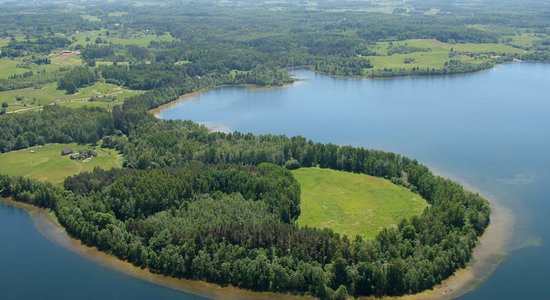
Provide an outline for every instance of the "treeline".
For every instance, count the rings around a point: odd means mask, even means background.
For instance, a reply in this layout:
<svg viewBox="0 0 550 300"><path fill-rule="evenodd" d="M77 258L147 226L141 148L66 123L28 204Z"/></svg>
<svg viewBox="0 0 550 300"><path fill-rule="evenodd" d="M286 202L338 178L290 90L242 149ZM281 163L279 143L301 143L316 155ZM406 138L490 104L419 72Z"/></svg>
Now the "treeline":
<svg viewBox="0 0 550 300"><path fill-rule="evenodd" d="M227 194L239 193L246 199L264 202L269 211L278 216L284 223L290 223L296 220L300 213L300 187L290 172L282 168L267 164L261 164L257 167L249 166L242 166L234 167L230 166L213 168L200 164L187 165L182 169L157 169L146 171L135 171L130 169L105 171L99 169L91 173L86 173L68 178L65 182L65 189L85 194L93 192L102 191L101 197L117 218L124 221L131 219L146 218L159 212L173 208L180 208L201 195L219 192Z"/></svg>
<svg viewBox="0 0 550 300"><path fill-rule="evenodd" d="M0 56L11 57L20 57L28 55L31 53L48 54L54 49L66 47L72 43L66 38L58 36L43 36L37 38L33 41L34 40L27 39L20 41L16 40L15 38L11 39L8 45L1 48Z"/></svg>
<svg viewBox="0 0 550 300"><path fill-rule="evenodd" d="M2 117L2 140L26 140L41 136L44 142L93 142L104 136L102 145L116 148L124 154L126 168L136 170L96 171L69 179L64 183L68 190L60 190L27 179L0 177L1 196L53 208L60 221L71 235L134 264L170 276L204 280L258 290L282 291L309 294L325 298L368 295L398 295L418 292L433 287L469 261L478 237L488 225L490 211L487 202L476 194L466 192L457 184L433 175L427 168L408 158L392 153L353 147L317 143L298 137L209 132L206 128L192 122L158 120L147 113L147 109L179 95L177 90L160 89L130 99L111 113L98 109L71 110L55 106L46 106L42 112ZM402 221L397 228L383 229L373 241L340 236L332 231L298 227L292 222L299 214L298 186L284 168L263 164L267 162L282 166L316 166L386 177L417 192L431 204L421 216Z"/></svg>
<svg viewBox="0 0 550 300"><path fill-rule="evenodd" d="M42 111L38 112L29 112L22 114L9 114L5 115L0 118L0 152L7 152L21 149L37 145L42 145L48 143L95 143L103 136L112 134L114 129L113 119L111 114L102 109L94 108L88 108L70 109L57 106L44 106Z"/></svg>
<svg viewBox="0 0 550 300"><path fill-rule="evenodd" d="M86 67L77 67L64 74L61 78L58 79L57 86L58 89L66 90L67 93L72 94L77 93L78 89L92 84L98 79L96 74Z"/></svg>
<svg viewBox="0 0 550 300"><path fill-rule="evenodd" d="M379 70L373 70L368 73L368 77L375 77L379 78L405 76L421 76L444 75L462 74L476 72L494 67L495 62L489 61L478 63L464 62L457 60L451 60L446 62L443 69L413 67L409 69L401 68L398 69L386 68Z"/></svg>
<svg viewBox="0 0 550 300"><path fill-rule="evenodd" d="M54 82L60 77L60 73L37 73L33 72L33 76L29 77L20 78L12 79L0 79L0 92L5 91L20 89L32 87L39 88L48 83Z"/></svg>
<svg viewBox="0 0 550 300"><path fill-rule="evenodd" d="M0 178L2 195L29 202L54 208L60 221L71 235L134 264L169 276L199 279L258 290L290 291L328 298L350 295L399 295L429 289L469 261L478 236L483 233L489 221L489 209L486 201L474 194L466 192L459 185L433 175L424 167L413 161L394 154L356 148L325 145L341 155L350 158L366 155L360 164L366 173L375 173L370 166L386 165L387 175L404 172L408 175L407 183L416 189L430 204L423 215L402 221L398 227L382 230L374 240L365 241L359 238L342 237L328 230L301 228L284 221L284 216L272 208L287 204L288 194L295 198L299 191L289 173L272 165L260 164L256 167L228 167L174 162L176 169L152 169L140 171L95 171L67 179L65 185L75 193L59 192L26 179ZM256 147L259 151L274 142L250 135L235 136L231 138ZM169 122L186 129L191 136L203 132L204 128L184 122ZM224 135L205 133L210 149L218 149L216 139ZM295 138L288 151L305 140ZM142 142L161 145L142 136ZM258 186L270 192L272 196L267 196ZM181 148L176 144L169 147L173 150ZM281 178L287 178L287 183L281 182ZM293 202L292 206L297 208L299 203Z"/></svg>
<svg viewBox="0 0 550 300"><path fill-rule="evenodd" d="M101 58L105 58L113 56L115 52L112 46L103 46L89 45L85 47L85 48L81 50L82 57L87 60L89 60Z"/></svg>

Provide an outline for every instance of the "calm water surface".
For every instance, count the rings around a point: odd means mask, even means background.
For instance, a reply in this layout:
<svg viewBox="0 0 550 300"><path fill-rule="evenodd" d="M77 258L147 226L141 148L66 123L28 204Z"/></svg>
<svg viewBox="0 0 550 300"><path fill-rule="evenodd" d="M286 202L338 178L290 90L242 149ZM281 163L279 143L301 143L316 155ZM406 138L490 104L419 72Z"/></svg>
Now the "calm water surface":
<svg viewBox="0 0 550 300"><path fill-rule="evenodd" d="M37 229L28 213L19 208L0 203L0 299L4 300L19 299L185 299L203 299L199 297L150 283L111 269L87 259L46 239Z"/></svg>
<svg viewBox="0 0 550 300"><path fill-rule="evenodd" d="M236 130L244 132L302 135L316 141L376 148L404 154L417 159L443 174L449 174L480 190L512 210L516 218L507 258L480 287L462 298L469 299L550 299L549 276L550 272L550 223L550 122L550 64L508 64L485 72L462 76L384 80L355 80L337 79L307 71L297 71L294 76L305 79L292 87L270 90L262 90L230 87L213 90L171 107L161 112L160 117L166 119L189 119L226 130Z"/></svg>
<svg viewBox="0 0 550 300"><path fill-rule="evenodd" d="M294 72L296 76L305 80L293 86L279 89L259 90L231 87L212 90L163 111L159 117L167 119L189 119L222 128L246 132L303 135L316 141L376 148L399 153L416 158L441 173L451 175L495 198L514 212L516 220L508 256L495 272L474 291L462 297L466 299L550 299L550 290L547 286L550 269L550 220L547 216L550 211L550 155L550 65L536 64L510 64L472 75L447 77L382 80L353 80L337 79L305 71ZM37 230L28 214L19 209L0 204L0 299L156 299L191 298L195 296L155 285L112 270L62 248L45 239Z"/></svg>

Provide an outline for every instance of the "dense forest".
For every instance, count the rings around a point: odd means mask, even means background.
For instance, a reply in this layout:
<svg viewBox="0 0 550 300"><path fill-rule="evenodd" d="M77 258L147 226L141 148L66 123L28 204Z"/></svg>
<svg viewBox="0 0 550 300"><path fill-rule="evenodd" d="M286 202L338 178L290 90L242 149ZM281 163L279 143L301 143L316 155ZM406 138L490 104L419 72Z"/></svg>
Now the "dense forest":
<svg viewBox="0 0 550 300"><path fill-rule="evenodd" d="M325 298L341 298L347 295L398 295L418 292L433 287L469 261L478 237L488 225L490 210L487 202L477 195L465 191L458 184L436 176L414 160L392 153L353 147L317 143L298 137L209 132L206 128L192 122L158 120L146 112L152 105L145 94L128 100L124 106L110 113L97 109L73 110L52 106L40 112L2 117L3 126L10 129L3 139L24 147L32 144L28 136L34 136L42 142L55 142L59 137L71 141L90 142L102 135L104 146L119 149L125 156L124 169L79 174L66 180L64 189L22 178L0 177L0 195L52 209L70 234L93 246L155 272L171 276L203 280L257 290L303 293ZM374 240L343 236L326 229L300 228L294 222L300 213L299 186L285 166L317 166L384 177L417 192L431 204L421 216L403 220L397 227L382 230Z"/></svg>
<svg viewBox="0 0 550 300"><path fill-rule="evenodd" d="M268 4L248 3L248 10L239 9L241 1L192 3L178 3L169 1L153 9L148 5L135 5L131 2L109 3L76 1L83 9L65 12L64 5L54 3L30 5L3 4L4 11L0 16L0 37L6 41L0 44L0 57L22 59L30 55L43 56L57 49L69 48L81 51L83 60L93 69L98 61L106 61L118 65L108 69L101 64L101 71L96 74L109 82L134 89L154 89L168 85L176 85L186 76L194 77L215 76L224 77L223 84L281 85L290 81L286 68L308 67L317 71L339 76L359 76L382 77L455 74L472 72L492 67L494 63L510 61L514 58L548 62L548 45L545 39L549 22L547 16L549 7L543 3L532 5L538 9L517 14L517 3L490 6L477 3L478 9L437 1L428 4L415 1L414 8L387 14L369 12L375 5L367 1L350 1L339 11L332 10L332 1L319 1L317 10L304 10L299 2L285 6L275 11ZM539 39L531 45L518 45L529 52L512 54L488 49L481 52L494 56L477 65L449 57L448 66L440 68L417 67L411 64L412 68L374 68L371 58L381 55L376 46L379 42L415 39L432 39L449 44L474 43L513 44L512 36L518 34ZM38 73L22 80L15 78L0 79L0 91L40 86L49 82L59 82L71 92L89 83L80 83L77 72L70 72L69 68L63 68L57 72ZM388 48L388 55L425 51L427 47L400 47ZM160 41L137 42L144 32L158 36L168 34L172 39ZM439 8L439 13L432 15L423 14L429 5ZM116 39L135 39L135 42L116 43ZM83 42L76 37L83 33L90 33ZM94 16L97 20L87 21L82 14Z"/></svg>

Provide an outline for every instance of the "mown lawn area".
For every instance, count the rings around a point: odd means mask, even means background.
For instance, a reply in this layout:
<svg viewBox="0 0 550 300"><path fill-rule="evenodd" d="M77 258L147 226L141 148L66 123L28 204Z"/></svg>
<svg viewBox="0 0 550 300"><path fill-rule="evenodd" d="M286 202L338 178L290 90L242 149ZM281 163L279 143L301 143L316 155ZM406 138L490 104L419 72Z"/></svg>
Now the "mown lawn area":
<svg viewBox="0 0 550 300"><path fill-rule="evenodd" d="M420 215L428 204L423 198L407 189L396 185L387 180L371 176L318 168L303 168L291 171L301 186L301 214L298 220L299 226L307 226L332 229L336 232L353 237L357 235L367 238L372 238L383 228L396 225L403 219L415 215Z"/></svg>
<svg viewBox="0 0 550 300"><path fill-rule="evenodd" d="M122 156L111 149L103 149L110 154L98 150L101 148L88 145L66 144L48 144L42 147L38 146L16 151L0 154L0 174L15 176L23 176L43 181L47 181L59 186L63 184L63 180L67 177L86 171L90 171L97 167L106 169L122 167ZM97 156L88 161L76 160L71 160L69 156L61 156L61 150L69 148L76 152L86 149L95 149Z"/></svg>

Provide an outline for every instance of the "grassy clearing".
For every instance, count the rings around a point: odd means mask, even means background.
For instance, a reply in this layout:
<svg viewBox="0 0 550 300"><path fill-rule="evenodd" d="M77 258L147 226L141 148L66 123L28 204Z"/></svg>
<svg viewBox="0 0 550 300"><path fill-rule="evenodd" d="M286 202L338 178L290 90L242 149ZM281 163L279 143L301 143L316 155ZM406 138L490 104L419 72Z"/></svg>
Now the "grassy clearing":
<svg viewBox="0 0 550 300"><path fill-rule="evenodd" d="M102 20L99 18L95 16L89 15L81 15L81 18L86 21L94 23L100 23Z"/></svg>
<svg viewBox="0 0 550 300"><path fill-rule="evenodd" d="M57 90L57 83L51 83L39 89L30 88L10 91L0 92L0 101L9 103L8 112L14 112L36 108L53 103L60 105L72 107L90 106L111 107L122 104L123 100L134 95L141 93L141 91L130 90L115 85L99 82L91 86L79 89L78 93L72 94L66 94L64 90ZM98 101L90 102L89 99L93 96L101 97L106 96L114 96L118 99L115 101Z"/></svg>
<svg viewBox="0 0 550 300"><path fill-rule="evenodd" d="M28 69L20 68L16 66L21 62L19 61L14 59L14 60L7 58L3 58L1 59L0 60L0 79L7 79L9 76L14 75L19 75L29 71Z"/></svg>
<svg viewBox="0 0 550 300"><path fill-rule="evenodd" d="M77 33L70 37L77 40L68 48L73 48L80 44L83 47L89 44L95 44L95 40L99 38L104 41L111 42L112 44L125 46L130 45L134 45L146 47L153 41L163 41L168 42L173 40L173 37L168 33L158 36L148 32L139 32L120 34L115 31L110 31L110 35L107 35L107 30L103 29L104 30L97 30ZM89 41L85 41L88 37Z"/></svg>
<svg viewBox="0 0 550 300"><path fill-rule="evenodd" d="M523 35L511 36L504 37L507 39L509 38L511 41L506 43L512 46L520 48L528 49L532 47L533 47L535 42L541 39L542 38L538 37L528 34L521 34Z"/></svg>
<svg viewBox="0 0 550 300"><path fill-rule="evenodd" d="M359 235L366 238L373 238L382 228L398 224L404 218L421 214L423 210L427 206L427 202L418 195L405 188L394 184L387 180L371 176L317 168L302 168L292 172L301 185L302 192L301 203L301 215L297 222L301 226L308 226L324 228L330 228L339 233L351 236Z"/></svg>
<svg viewBox="0 0 550 300"><path fill-rule="evenodd" d="M10 41L10 39L8 38L0 38L0 47L3 47L8 45Z"/></svg>
<svg viewBox="0 0 550 300"><path fill-rule="evenodd" d="M96 66L111 66L113 65L113 61L96 61ZM117 65L120 66L127 66L130 64L127 62L117 62Z"/></svg>
<svg viewBox="0 0 550 300"><path fill-rule="evenodd" d="M43 65L39 65L32 63L24 62L29 60L32 58L30 56L26 57L21 57L13 59L9 58L4 58L0 59L0 79L6 79L10 76L15 75L19 75L32 70L35 74L43 72L47 72L49 73L57 71L62 67L66 67L80 65L82 64L82 60L80 56L74 55L60 55L54 54L48 57L51 59L51 64ZM21 67L26 66L28 67Z"/></svg>
<svg viewBox="0 0 550 300"><path fill-rule="evenodd" d="M436 8L432 8L429 10L424 12L425 15L429 15L432 16L437 15L440 11L441 10Z"/></svg>
<svg viewBox="0 0 550 300"><path fill-rule="evenodd" d="M122 156L110 149L103 149L112 155L106 154L97 147L93 147L88 145L66 144L49 144L41 147L36 147L0 154L0 173L12 176L24 176L42 181L46 181L58 185L62 185L64 178L86 171L90 171L97 167L106 169L115 168L120 168L122 165ZM71 148L74 151L86 149L96 149L97 156L88 161L80 161L72 160L67 156L60 156L61 149Z"/></svg>
<svg viewBox="0 0 550 300"><path fill-rule="evenodd" d="M489 54L516 54L523 53L525 50L502 44L478 44L470 43L456 44L444 43L434 39L413 39L393 42L381 42L377 43L373 50L379 55L375 56L368 56L375 67L370 70L366 69L367 74L373 70L394 69L411 69L417 67L423 69L442 69L446 62L450 60L451 49L455 50L455 59L477 63L481 63L491 59ZM421 49L414 53L388 55L388 49L392 46L407 46ZM411 63L405 63L405 58L411 58L415 61Z"/></svg>

